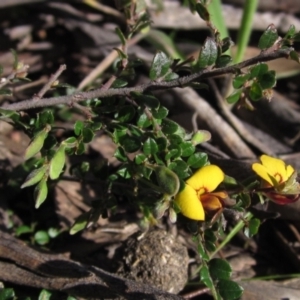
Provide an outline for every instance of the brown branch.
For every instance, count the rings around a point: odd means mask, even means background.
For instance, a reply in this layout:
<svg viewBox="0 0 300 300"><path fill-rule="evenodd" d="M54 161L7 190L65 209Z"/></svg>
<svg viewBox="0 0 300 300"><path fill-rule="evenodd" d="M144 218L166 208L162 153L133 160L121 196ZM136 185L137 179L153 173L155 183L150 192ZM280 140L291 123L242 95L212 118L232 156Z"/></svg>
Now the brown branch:
<svg viewBox="0 0 300 300"><path fill-rule="evenodd" d="M255 64L259 62L264 62L284 57L288 58L289 54L294 48L289 48L287 49L282 49L269 53L263 52L259 55L242 62L235 65L212 70L206 69L191 75L186 76L170 81L158 82L154 81L134 87L126 88L119 88L106 90L98 89L86 92L77 92L72 95L62 96L58 97L44 98L39 101L35 101L32 99L21 101L22 102L2 106L1 108L14 111L27 110L40 107L47 107L61 104L70 105L72 106L75 103L85 101L94 98L105 98L115 96L128 96L133 92L138 92L142 93L146 91L157 90L161 90L185 86L193 82L226 74L234 74L241 69Z"/></svg>
<svg viewBox="0 0 300 300"><path fill-rule="evenodd" d="M92 266L86 266L60 255L37 251L27 245L21 241L4 232L0 231L0 280L11 282L17 284L29 286L37 288L42 288L64 292L68 293L72 295L89 299L114 299L122 297L122 299L182 300L182 297L159 290L149 285L133 281Z"/></svg>

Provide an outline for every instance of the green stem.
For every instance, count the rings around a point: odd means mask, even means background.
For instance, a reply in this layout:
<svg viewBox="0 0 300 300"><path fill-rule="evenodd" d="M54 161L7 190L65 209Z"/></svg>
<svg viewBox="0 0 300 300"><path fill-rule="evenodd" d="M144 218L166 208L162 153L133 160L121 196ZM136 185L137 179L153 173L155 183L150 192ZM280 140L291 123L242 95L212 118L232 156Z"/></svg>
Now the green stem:
<svg viewBox="0 0 300 300"><path fill-rule="evenodd" d="M252 29L252 25L253 17L256 11L258 3L258 0L246 0L240 28L238 33L237 42L237 52L234 58L234 63L238 63L239 62L243 59L246 48L248 44Z"/></svg>
<svg viewBox="0 0 300 300"><path fill-rule="evenodd" d="M250 212L247 212L244 218L238 222L235 226L227 236L222 242L210 256L211 257L215 256L226 244L228 244L231 239L244 227L245 223L246 222L251 220L253 216L254 215Z"/></svg>
<svg viewBox="0 0 300 300"><path fill-rule="evenodd" d="M216 29L220 32L220 35L221 39L222 39L229 36L226 24L225 25L225 20L222 14L223 9L222 8L221 1L219 0L214 0L209 4L208 9L210 16L211 22Z"/></svg>

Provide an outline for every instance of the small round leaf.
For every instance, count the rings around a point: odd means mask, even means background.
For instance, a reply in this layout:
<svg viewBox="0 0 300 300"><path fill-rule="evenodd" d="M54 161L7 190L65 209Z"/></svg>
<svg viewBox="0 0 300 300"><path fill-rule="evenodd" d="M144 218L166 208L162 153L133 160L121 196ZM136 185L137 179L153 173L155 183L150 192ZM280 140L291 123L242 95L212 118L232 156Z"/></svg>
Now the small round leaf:
<svg viewBox="0 0 300 300"><path fill-rule="evenodd" d="M158 146L156 142L153 138L149 138L144 142L143 149L144 154L148 156L149 155L153 155L157 153L158 151Z"/></svg>
<svg viewBox="0 0 300 300"><path fill-rule="evenodd" d="M83 140L84 143L88 143L92 141L94 137L94 132L89 128L83 128L82 132Z"/></svg>
<svg viewBox="0 0 300 300"><path fill-rule="evenodd" d="M232 270L228 262L225 260L217 258L215 258L209 261L209 269L211 277L215 280L226 279L226 280L230 278L232 271Z"/></svg>
<svg viewBox="0 0 300 300"><path fill-rule="evenodd" d="M237 284L237 283L230 280L220 280L217 285L217 288L223 300L231 300L240 299L243 293L243 288Z"/></svg>
<svg viewBox="0 0 300 300"><path fill-rule="evenodd" d="M46 245L48 242L49 244L50 238L47 232L45 231L37 231L34 236L34 239L37 244L42 245Z"/></svg>

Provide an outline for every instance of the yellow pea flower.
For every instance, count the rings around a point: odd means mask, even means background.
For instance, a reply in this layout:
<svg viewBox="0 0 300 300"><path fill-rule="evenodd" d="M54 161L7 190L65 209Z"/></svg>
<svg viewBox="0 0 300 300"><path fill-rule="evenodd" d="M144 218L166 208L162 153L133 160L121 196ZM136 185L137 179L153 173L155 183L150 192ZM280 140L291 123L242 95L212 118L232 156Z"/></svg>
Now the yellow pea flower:
<svg viewBox="0 0 300 300"><path fill-rule="evenodd" d="M280 159L274 158L267 155L263 155L260 157L261 163L254 163L252 166L253 171L260 177L263 179L261 186L266 189L264 193L270 199L279 204L286 204L297 201L299 197L300 191L299 183L296 180L297 174L294 169L291 165L286 165L285 162Z"/></svg>
<svg viewBox="0 0 300 300"><path fill-rule="evenodd" d="M213 165L209 165L203 167L190 177L185 183L185 187L175 198L176 203L180 209L182 214L187 217L194 220L205 220L205 211L214 211L220 209L223 205L221 200L227 198L227 194L224 192L220 192L212 193L217 187L224 179L224 174L222 170L217 166Z"/></svg>
<svg viewBox="0 0 300 300"><path fill-rule="evenodd" d="M270 184L270 186L278 187L288 180L292 175L295 171L293 167L289 165L286 165L285 162L280 159L274 158L267 155L263 155L260 157L261 163L254 163L252 166L253 171L260 177Z"/></svg>

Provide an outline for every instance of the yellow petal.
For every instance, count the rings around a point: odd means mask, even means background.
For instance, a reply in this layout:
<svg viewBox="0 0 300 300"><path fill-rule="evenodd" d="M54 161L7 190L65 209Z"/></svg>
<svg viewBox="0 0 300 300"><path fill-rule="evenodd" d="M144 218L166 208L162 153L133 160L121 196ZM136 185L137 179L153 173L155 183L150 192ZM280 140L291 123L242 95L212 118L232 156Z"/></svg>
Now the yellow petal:
<svg viewBox="0 0 300 300"><path fill-rule="evenodd" d="M216 188L224 179L224 174L222 170L217 166L213 165L207 165L209 166L205 166L192 175L186 182L189 185L196 190L201 190L199 189L204 188L206 192L210 192L216 189Z"/></svg>
<svg viewBox="0 0 300 300"><path fill-rule="evenodd" d="M253 165L252 163L252 170L260 177L266 181L272 186L274 186L274 185L270 177L266 168L262 165L258 163L254 163Z"/></svg>
<svg viewBox="0 0 300 300"><path fill-rule="evenodd" d="M190 186L186 184L184 190L178 194L175 198L176 203L180 209L182 214L187 217L194 220L203 220L205 219L205 215L203 207L198 197L197 196L197 192Z"/></svg>
<svg viewBox="0 0 300 300"><path fill-rule="evenodd" d="M222 204L219 199L219 198L211 194L206 194L201 197L201 202L203 206L206 211L212 211L217 210L222 208Z"/></svg>

